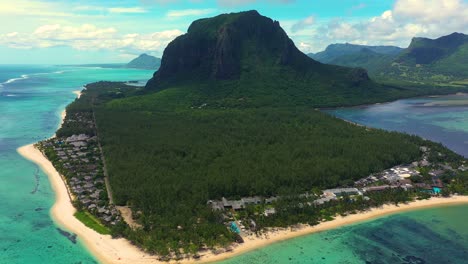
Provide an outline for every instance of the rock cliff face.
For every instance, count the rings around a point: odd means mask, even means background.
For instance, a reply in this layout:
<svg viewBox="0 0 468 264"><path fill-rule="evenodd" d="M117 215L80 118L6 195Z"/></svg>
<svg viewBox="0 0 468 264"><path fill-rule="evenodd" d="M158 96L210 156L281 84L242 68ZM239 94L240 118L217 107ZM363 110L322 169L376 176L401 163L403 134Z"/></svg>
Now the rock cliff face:
<svg viewBox="0 0 468 264"><path fill-rule="evenodd" d="M297 70L321 64L309 58L297 49L292 41L283 30L278 22L260 15L256 10L231 14L225 14L212 18L198 20L192 23L187 33L177 38L169 44L164 52L160 69L155 73L153 78L148 84L149 89L155 87L162 83L182 78L186 80L205 80L210 79L221 80L238 79L244 71L252 70L252 67L274 66L276 65L289 66ZM248 65L247 61L252 62Z"/></svg>

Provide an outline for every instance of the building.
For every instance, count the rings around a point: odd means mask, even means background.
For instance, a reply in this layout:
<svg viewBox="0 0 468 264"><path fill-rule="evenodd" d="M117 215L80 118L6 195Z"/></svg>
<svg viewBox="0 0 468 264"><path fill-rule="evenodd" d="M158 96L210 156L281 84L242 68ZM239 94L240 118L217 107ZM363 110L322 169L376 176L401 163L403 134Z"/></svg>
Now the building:
<svg viewBox="0 0 468 264"><path fill-rule="evenodd" d="M356 188L337 188L333 189L328 189L323 191L324 195L329 196L327 195L332 194L336 196L351 195L362 195L362 193Z"/></svg>

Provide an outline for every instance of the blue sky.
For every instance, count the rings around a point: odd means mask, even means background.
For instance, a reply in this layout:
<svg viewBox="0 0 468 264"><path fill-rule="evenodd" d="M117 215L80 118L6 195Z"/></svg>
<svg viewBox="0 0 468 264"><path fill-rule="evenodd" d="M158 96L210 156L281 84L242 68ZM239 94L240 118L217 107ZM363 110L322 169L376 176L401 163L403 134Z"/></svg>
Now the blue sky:
<svg viewBox="0 0 468 264"><path fill-rule="evenodd" d="M161 56L166 45L177 36L184 33L192 21L199 18L214 16L221 13L235 12L256 9L262 14L278 21L300 49L305 52L316 52L322 50L331 43L350 43L376 45L394 45L406 47L414 36L437 37L455 32L467 33L468 25L468 0L125 0L121 1L97 0L83 0L79 1L63 0L48 1L40 0L0 0L0 15L5 23L0 23L0 64L16 64L99 63L126 62L144 52L157 56Z"/></svg>

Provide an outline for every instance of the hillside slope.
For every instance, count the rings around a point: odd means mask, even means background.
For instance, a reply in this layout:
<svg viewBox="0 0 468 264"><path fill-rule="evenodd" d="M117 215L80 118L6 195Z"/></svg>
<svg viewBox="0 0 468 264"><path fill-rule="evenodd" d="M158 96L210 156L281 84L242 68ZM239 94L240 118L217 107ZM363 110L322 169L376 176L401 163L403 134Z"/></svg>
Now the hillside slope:
<svg viewBox="0 0 468 264"><path fill-rule="evenodd" d="M439 82L468 79L468 35L460 33L454 33L437 39L419 38L413 38L410 46L401 53L382 74L390 75L396 78L419 81L430 81Z"/></svg>

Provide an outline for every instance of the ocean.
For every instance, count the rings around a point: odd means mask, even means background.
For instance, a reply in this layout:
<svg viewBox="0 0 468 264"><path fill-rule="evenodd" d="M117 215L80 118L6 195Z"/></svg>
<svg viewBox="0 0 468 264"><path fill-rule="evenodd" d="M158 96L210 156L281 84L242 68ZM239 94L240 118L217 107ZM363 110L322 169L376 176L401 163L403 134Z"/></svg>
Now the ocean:
<svg viewBox="0 0 468 264"><path fill-rule="evenodd" d="M153 72L144 70L54 66L0 65L0 259L0 263L87 263L96 263L95 259L80 243L74 244L60 233L48 212L54 201L54 194L46 176L37 166L17 155L16 148L52 136L59 125L60 113L76 97L71 91L80 90L84 84L100 80L119 81L149 79ZM407 264L438 263L467 263L468 249L468 230L465 223L468 218L468 206L463 205L406 212L277 243L220 263L403 263ZM460 96L448 97L410 99L366 107L336 109L328 112L342 118L374 127L412 133L443 143L457 152L467 156L468 130L468 108L464 105ZM430 106L434 102L439 102L439 106Z"/></svg>
<svg viewBox="0 0 468 264"><path fill-rule="evenodd" d="M76 96L71 91L81 90L83 85L92 82L102 80L115 81L138 80L148 80L154 71L129 69L107 69L84 67L52 66L0 65L0 263L10 264L15 263L27 264L32 263L96 263L95 259L80 243L74 244L59 232L49 213L55 197L46 175L35 165L21 157L16 151L18 147L38 141L52 136L59 125L60 115L66 105L73 101Z"/></svg>

